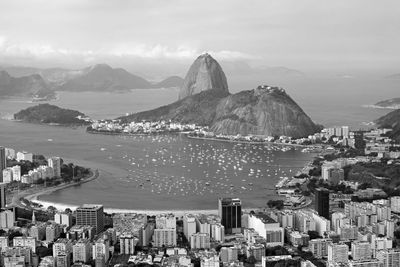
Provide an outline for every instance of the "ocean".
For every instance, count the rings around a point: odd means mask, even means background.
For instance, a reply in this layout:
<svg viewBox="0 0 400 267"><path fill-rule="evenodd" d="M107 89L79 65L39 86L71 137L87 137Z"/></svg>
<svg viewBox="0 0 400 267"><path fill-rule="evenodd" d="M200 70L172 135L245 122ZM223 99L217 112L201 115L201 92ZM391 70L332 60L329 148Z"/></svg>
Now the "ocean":
<svg viewBox="0 0 400 267"><path fill-rule="evenodd" d="M193 140L181 135L137 136L133 137L87 134L84 128L74 128L23 123L7 120L11 115L22 109L37 104L21 99L0 99L0 145L48 156L59 156L70 162L100 170L100 177L94 181L39 197L41 201L75 206L85 203L101 203L107 208L141 210L184 210L217 209L217 198L223 196L241 197L244 207L263 207L269 199L277 198L273 187L280 178L293 175L312 159L312 154L303 153L297 149L283 152L277 146L265 145L239 144L213 141ZM353 129L359 128L390 111L388 110L365 108L364 104L372 104L380 100L397 96L399 81L344 79L316 79L302 78L300 79L266 84L283 86L288 93L314 121L325 126L348 125ZM118 117L127 113L150 109L173 102L177 97L177 89L154 89L150 90L133 90L129 93L83 93L59 92L59 99L50 103L65 108L76 109L95 119ZM242 85L233 83L231 92L239 91Z"/></svg>

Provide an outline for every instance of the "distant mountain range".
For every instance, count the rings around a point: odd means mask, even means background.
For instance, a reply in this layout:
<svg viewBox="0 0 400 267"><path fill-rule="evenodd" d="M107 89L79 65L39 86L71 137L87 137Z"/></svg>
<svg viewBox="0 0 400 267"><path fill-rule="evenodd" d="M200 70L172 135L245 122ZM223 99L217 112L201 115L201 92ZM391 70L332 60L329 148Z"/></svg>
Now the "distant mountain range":
<svg viewBox="0 0 400 267"><path fill-rule="evenodd" d="M226 77L220 65L208 53L198 57L189 69L179 95L178 101L155 109L118 118L125 122L147 120L153 121L162 120L171 120L186 123L192 123L209 126L214 133L221 134L230 134L276 136L285 135L297 138L307 136L320 130L320 126L316 125L294 101L281 88L266 86L260 86L256 89L244 91L234 94L229 94Z"/></svg>
<svg viewBox="0 0 400 267"><path fill-rule="evenodd" d="M183 82L182 78L175 76L169 77L162 81L157 83L152 83L143 78L133 74L121 68L113 68L105 64L100 64L79 70L70 70L58 68L44 69L25 67L0 67L1 72L0 79L0 95L7 96L30 96L37 95L40 97L54 95L54 91L73 91L77 92L86 91L106 92L121 91L126 91L132 89L167 88L180 87Z"/></svg>
<svg viewBox="0 0 400 267"><path fill-rule="evenodd" d="M94 66L84 69L81 74L68 80L57 88L58 90L63 91L94 91L98 92L109 91L123 91L131 89L144 89L151 88L152 84L146 80L138 76L132 74L121 68L112 68L105 64L99 64Z"/></svg>
<svg viewBox="0 0 400 267"><path fill-rule="evenodd" d="M18 77L13 77L9 75L6 71L0 71L0 96L9 96L32 97L49 97L54 96L54 92L46 81L38 74L34 74L26 76Z"/></svg>

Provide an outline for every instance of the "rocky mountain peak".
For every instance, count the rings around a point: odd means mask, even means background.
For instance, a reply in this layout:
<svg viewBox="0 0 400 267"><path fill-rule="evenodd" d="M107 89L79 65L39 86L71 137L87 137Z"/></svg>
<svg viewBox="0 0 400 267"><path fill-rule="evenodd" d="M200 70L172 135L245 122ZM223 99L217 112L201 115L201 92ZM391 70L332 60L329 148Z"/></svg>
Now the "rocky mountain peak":
<svg viewBox="0 0 400 267"><path fill-rule="evenodd" d="M225 74L222 69L218 62L210 55L207 52L201 55L194 61L185 77L184 81L179 94L179 100L184 98L210 89L215 90L219 90L229 94L227 80Z"/></svg>

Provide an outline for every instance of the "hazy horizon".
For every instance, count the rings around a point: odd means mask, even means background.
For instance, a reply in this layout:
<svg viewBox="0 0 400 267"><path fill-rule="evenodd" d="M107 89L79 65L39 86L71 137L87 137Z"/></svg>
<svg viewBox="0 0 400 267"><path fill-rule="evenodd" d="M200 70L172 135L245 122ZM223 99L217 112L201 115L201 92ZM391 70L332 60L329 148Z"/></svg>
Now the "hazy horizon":
<svg viewBox="0 0 400 267"><path fill-rule="evenodd" d="M292 0L276 1L254 1L250 3L239 1L184 1L180 0L162 1L158 0L144 1L81 1L75 0L47 1L43 0L25 1L0 1L0 59L3 65L26 66L45 68L57 67L77 69L100 63L106 63L114 67L122 67L133 73L155 78L171 75L183 76L194 59L203 52L208 52L223 65L243 63L253 66L282 66L306 73L327 72L342 75L366 72L384 76L400 72L398 67L400 38L397 32L400 21L398 14L400 3L392 0L381 3L371 0L337 1L323 2L315 0L297 1Z"/></svg>

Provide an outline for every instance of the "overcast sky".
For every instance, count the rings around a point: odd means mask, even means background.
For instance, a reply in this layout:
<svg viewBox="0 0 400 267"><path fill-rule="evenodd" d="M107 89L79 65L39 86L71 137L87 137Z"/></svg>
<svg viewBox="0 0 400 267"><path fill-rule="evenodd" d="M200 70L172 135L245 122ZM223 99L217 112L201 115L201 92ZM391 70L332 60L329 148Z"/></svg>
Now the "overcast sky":
<svg viewBox="0 0 400 267"><path fill-rule="evenodd" d="M221 1L215 0L206 1L176 0L91 0L0 0L0 59L3 63L39 66L57 66L78 67L103 62L118 66L128 66L138 64L164 64L165 66L190 62L200 53L208 50L217 60L234 61L245 61L252 64L274 66L284 66L302 70L312 68L339 67L400 69L400 0L377 1L373 0L278 0L274 1L232 0Z"/></svg>

